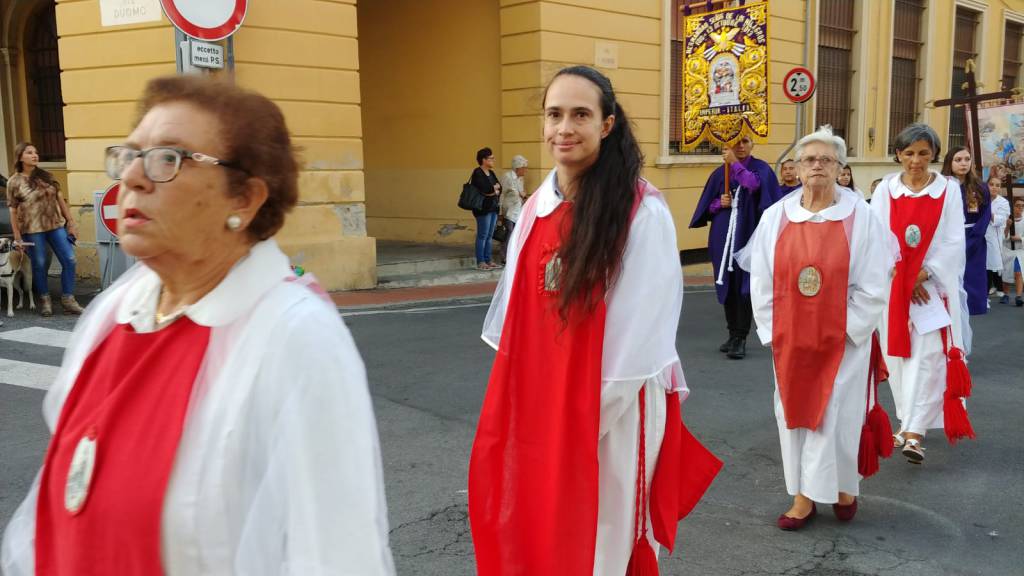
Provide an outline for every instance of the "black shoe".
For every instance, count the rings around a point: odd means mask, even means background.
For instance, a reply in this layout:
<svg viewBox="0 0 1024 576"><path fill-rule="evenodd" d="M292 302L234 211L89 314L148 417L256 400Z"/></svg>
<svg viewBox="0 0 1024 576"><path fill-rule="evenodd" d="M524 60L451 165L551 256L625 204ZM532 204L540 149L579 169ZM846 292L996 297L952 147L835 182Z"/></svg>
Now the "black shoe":
<svg viewBox="0 0 1024 576"><path fill-rule="evenodd" d="M734 359L742 359L746 356L745 347L745 338L735 338L732 345L727 352L727 357Z"/></svg>
<svg viewBox="0 0 1024 576"><path fill-rule="evenodd" d="M1015 303L1016 307L1024 307L1024 300L1021 296L1017 296L1015 299Z"/></svg>
<svg viewBox="0 0 1024 576"><path fill-rule="evenodd" d="M723 353L728 353L733 344L735 337L731 336L719 347L719 351Z"/></svg>

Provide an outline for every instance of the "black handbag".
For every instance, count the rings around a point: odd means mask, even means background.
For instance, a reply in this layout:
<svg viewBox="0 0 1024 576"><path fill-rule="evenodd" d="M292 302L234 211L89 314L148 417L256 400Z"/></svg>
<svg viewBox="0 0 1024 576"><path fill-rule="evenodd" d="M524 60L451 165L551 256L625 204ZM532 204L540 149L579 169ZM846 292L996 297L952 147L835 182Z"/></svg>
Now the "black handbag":
<svg viewBox="0 0 1024 576"><path fill-rule="evenodd" d="M494 240L504 244L508 241L510 234L509 228L505 225L505 221L502 217L496 225L492 234L493 241Z"/></svg>
<svg viewBox="0 0 1024 576"><path fill-rule="evenodd" d="M458 206L464 210L479 211L483 210L484 201L484 197L470 182L466 182L463 186L458 202Z"/></svg>

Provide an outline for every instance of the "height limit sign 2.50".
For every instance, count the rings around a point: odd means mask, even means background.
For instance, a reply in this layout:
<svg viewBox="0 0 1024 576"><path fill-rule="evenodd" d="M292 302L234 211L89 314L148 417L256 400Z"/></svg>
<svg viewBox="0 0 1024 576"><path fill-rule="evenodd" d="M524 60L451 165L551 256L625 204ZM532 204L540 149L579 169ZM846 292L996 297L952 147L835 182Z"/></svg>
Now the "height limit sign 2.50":
<svg viewBox="0 0 1024 576"><path fill-rule="evenodd" d="M813 96L815 89L815 82L813 74L807 68L801 67L796 67L789 71L786 75L783 82L783 88L785 96L792 101L798 103L806 102Z"/></svg>

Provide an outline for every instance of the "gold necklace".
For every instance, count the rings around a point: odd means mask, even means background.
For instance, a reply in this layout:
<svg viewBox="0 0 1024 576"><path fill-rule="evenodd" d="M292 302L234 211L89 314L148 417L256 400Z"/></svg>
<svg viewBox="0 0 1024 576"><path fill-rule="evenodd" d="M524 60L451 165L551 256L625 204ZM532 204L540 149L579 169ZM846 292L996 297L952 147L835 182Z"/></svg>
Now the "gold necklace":
<svg viewBox="0 0 1024 576"><path fill-rule="evenodd" d="M154 315L154 320L157 327L161 326L174 320L183 315L188 306L186 305L180 306L169 314L161 314L159 311L160 303L162 300L164 292L164 288L161 286L157 306Z"/></svg>

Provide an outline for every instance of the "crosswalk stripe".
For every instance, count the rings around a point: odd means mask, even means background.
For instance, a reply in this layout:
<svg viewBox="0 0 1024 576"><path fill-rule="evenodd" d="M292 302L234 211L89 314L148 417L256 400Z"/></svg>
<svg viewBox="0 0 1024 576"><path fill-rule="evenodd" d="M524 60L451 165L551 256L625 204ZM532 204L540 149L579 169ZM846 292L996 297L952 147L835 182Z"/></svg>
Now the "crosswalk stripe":
<svg viewBox="0 0 1024 576"><path fill-rule="evenodd" d="M29 327L15 330L0 331L0 340L5 340L36 345L42 345L60 348L66 348L71 335L71 331L53 329L42 327Z"/></svg>
<svg viewBox="0 0 1024 576"><path fill-rule="evenodd" d="M59 370L59 367L0 358L0 381L17 386L32 388L47 391L55 379Z"/></svg>

